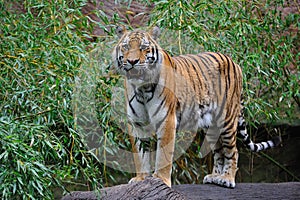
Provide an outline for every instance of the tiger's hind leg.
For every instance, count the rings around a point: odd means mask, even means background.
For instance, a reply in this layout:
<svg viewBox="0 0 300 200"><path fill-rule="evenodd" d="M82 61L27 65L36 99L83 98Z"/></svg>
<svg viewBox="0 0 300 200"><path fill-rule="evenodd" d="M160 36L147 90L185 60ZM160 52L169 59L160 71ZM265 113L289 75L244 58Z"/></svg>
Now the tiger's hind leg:
<svg viewBox="0 0 300 200"><path fill-rule="evenodd" d="M207 148L210 152L211 149L213 151L213 155L214 159L212 173L205 176L203 180L203 183L212 183L217 184L219 178L222 174L223 173L224 159L222 146L221 142L219 138L220 132L216 125L212 125L207 131L205 139L202 145L201 150L202 155L208 155Z"/></svg>
<svg viewBox="0 0 300 200"><path fill-rule="evenodd" d="M230 188L234 188L235 186L235 179L236 173L238 169L237 164L238 157L238 153L236 147L235 147L231 149L227 148L224 148L224 155L223 153L224 159L224 163L223 170L221 175L215 179L214 183L218 185Z"/></svg>
<svg viewBox="0 0 300 200"><path fill-rule="evenodd" d="M235 128L232 131L224 129L222 131L218 130L210 131L213 133L208 133L207 138L208 142L213 150L214 154L214 165L212 173L205 176L203 182L204 183L211 183L225 187L231 188L235 188L235 176L238 168L237 167L238 154L236 146L236 133ZM216 139L219 135L220 139ZM214 136L210 135L214 133ZM219 131L222 133L218 134Z"/></svg>
<svg viewBox="0 0 300 200"><path fill-rule="evenodd" d="M221 133L220 137L222 149L222 153L224 158L224 163L222 173L219 177L217 177L214 183L218 185L230 188L234 188L235 186L235 179L236 173L238 169L237 165L238 159L238 153L236 145L236 125L233 125L231 129L229 128L224 128L224 129ZM233 123L236 124L238 123Z"/></svg>
<svg viewBox="0 0 300 200"><path fill-rule="evenodd" d="M217 149L219 150L214 150L213 156L214 160L213 166L212 173L205 176L203 180L203 183L212 183L216 184L218 180L218 176L219 178L223 171L224 161L223 153L222 152L221 153L222 149Z"/></svg>

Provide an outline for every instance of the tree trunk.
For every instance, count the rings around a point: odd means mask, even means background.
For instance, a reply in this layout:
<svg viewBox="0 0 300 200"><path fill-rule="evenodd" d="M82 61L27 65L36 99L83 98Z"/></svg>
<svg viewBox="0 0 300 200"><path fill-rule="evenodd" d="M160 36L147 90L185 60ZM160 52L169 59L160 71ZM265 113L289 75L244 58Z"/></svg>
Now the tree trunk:
<svg viewBox="0 0 300 200"><path fill-rule="evenodd" d="M98 195L96 192L81 192L79 191L70 193L61 199L63 200L95 200L99 199L108 200L130 200L136 199L151 200L155 199L170 200L182 200L186 199L182 194L170 188L159 179L152 177L148 177L143 181L128 184L124 184L112 187L102 189Z"/></svg>
<svg viewBox="0 0 300 200"><path fill-rule="evenodd" d="M90 191L86 192L79 191L70 193L61 199L64 200L94 200L98 199L109 200L137 200L135 199L152 200L158 199L165 200L169 200L174 199L178 200L185 199L195 200L208 199L237 199L235 200L254 199L266 200L275 199L300 199L300 182L274 183L238 183L235 189L224 188L219 186L202 184L198 185L189 184L181 185L175 185L170 188L159 179L151 177L147 177L144 181L128 184L124 184L112 187L102 189L99 194Z"/></svg>

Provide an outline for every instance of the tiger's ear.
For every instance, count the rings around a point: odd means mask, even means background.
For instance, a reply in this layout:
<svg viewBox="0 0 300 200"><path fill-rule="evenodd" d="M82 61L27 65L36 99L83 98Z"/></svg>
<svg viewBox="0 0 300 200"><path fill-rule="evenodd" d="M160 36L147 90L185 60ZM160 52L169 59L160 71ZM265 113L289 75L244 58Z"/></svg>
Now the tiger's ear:
<svg viewBox="0 0 300 200"><path fill-rule="evenodd" d="M151 37L155 40L159 37L161 32L159 27L158 26L154 26L156 27L153 27L150 33Z"/></svg>
<svg viewBox="0 0 300 200"><path fill-rule="evenodd" d="M127 31L124 25L120 26L117 26L116 30L116 34L117 34L120 39L126 31L127 33Z"/></svg>

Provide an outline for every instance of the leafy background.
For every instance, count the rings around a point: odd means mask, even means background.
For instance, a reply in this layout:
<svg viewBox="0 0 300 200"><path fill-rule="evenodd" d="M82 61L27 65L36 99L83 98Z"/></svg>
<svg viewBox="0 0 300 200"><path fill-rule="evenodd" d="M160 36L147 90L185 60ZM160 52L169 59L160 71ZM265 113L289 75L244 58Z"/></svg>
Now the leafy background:
<svg viewBox="0 0 300 200"><path fill-rule="evenodd" d="M299 1L268 0L250 1L171 1L100 1L68 0L48 1L44 0L10 1L1 1L0 3L0 74L0 193L2 199L53 199L65 192L76 189L93 190L104 186L126 182L133 175L116 169L120 163L115 163L116 168L112 169L106 166L106 156L116 154L114 146L107 146L108 142L118 147L130 150L127 134L120 126L112 109L113 88L122 82L121 78L111 74L111 52L118 39L114 33L116 25L124 24L129 28L148 28L158 24L163 31L158 43L172 55L205 51L218 51L231 56L243 68L244 78L244 95L248 128L254 140L262 140L278 134L283 137L283 147L258 154L252 154L240 147L240 169L237 176L237 181L258 182L299 181L299 155L297 148L299 144L299 45ZM211 168L212 161L210 156L200 160L199 151L202 137L199 133L195 138L194 144L178 159L174 162L172 175L174 184L187 183L201 183L203 177ZM80 130L82 124L91 125L95 122L80 118L83 112L87 114L94 112L83 108L74 99L79 94L81 100L92 95L95 100L94 110L96 110L97 127L90 126L89 132ZM100 148L92 152L86 145L86 137L96 131L100 133L94 141L99 141ZM91 87L90 94L84 93L86 87Z"/></svg>

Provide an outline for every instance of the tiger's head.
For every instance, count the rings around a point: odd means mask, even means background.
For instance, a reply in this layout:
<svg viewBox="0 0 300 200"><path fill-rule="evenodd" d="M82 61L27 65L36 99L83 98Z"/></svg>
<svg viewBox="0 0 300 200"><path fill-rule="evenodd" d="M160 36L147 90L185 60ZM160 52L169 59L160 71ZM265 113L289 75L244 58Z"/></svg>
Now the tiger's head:
<svg viewBox="0 0 300 200"><path fill-rule="evenodd" d="M116 70L119 74L126 76L127 80L132 83L139 84L153 83L158 76L160 68L159 64L161 61L160 48L155 41L158 36L160 32L159 27L154 27L151 32L142 31L142 30L127 31L123 28L118 28L117 32L120 38L120 39L113 51L113 58Z"/></svg>

